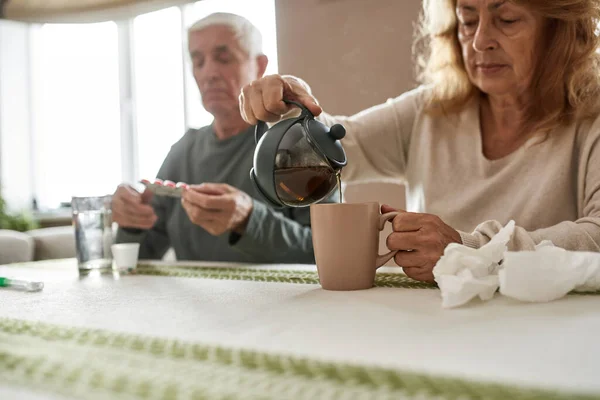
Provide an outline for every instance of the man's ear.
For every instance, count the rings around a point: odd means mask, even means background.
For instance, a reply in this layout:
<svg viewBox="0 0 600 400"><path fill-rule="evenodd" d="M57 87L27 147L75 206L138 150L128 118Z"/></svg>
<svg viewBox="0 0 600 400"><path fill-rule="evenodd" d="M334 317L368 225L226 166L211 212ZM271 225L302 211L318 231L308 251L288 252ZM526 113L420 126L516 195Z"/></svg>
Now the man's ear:
<svg viewBox="0 0 600 400"><path fill-rule="evenodd" d="M258 68L257 73L257 79L262 78L265 72L269 61L267 56L263 54L262 54L258 56L257 55L256 60Z"/></svg>

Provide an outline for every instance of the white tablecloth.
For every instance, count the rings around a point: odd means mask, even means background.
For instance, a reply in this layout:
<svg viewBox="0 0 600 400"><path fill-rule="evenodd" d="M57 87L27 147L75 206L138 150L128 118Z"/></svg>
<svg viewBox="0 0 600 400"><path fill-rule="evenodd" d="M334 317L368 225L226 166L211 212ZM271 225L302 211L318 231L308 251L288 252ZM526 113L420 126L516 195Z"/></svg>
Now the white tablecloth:
<svg viewBox="0 0 600 400"><path fill-rule="evenodd" d="M442 309L439 290L433 289L376 288L351 292L325 292L319 285L130 275L117 277L110 275L79 276L74 259L60 262L42 262L19 266L0 266L0 275L45 281L45 289L37 294L0 289L0 317L155 336L277 353L291 354L323 360L385 367L474 380L595 394L600 394L599 359L600 295L570 295L561 300L545 304L522 303L499 296L487 303L476 302L459 309ZM12 398L11 393L38 398L34 391L6 385L0 387L0 398ZM263 267L314 270L315 266L261 266ZM388 272L401 270L387 267Z"/></svg>

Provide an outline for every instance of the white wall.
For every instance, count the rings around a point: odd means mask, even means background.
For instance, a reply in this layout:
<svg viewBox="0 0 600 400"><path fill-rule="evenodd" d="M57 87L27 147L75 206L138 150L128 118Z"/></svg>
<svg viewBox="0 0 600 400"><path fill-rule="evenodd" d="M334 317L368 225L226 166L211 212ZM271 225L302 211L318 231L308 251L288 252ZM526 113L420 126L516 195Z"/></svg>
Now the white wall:
<svg viewBox="0 0 600 400"><path fill-rule="evenodd" d="M30 155L30 117L28 112L30 100L29 79L29 49L28 42L29 25L10 21L0 20L0 183L2 193L11 208L16 209L27 208L31 205L32 191Z"/></svg>

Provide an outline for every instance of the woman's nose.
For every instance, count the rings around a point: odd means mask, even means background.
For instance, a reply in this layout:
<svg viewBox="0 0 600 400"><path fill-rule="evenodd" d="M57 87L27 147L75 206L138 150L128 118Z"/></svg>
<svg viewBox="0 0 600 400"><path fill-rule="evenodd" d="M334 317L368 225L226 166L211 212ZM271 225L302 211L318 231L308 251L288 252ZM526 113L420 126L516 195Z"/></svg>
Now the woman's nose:
<svg viewBox="0 0 600 400"><path fill-rule="evenodd" d="M478 52L483 52L489 50L493 50L498 47L498 43L496 39L496 30L491 21L481 18L474 36L473 43L473 49Z"/></svg>

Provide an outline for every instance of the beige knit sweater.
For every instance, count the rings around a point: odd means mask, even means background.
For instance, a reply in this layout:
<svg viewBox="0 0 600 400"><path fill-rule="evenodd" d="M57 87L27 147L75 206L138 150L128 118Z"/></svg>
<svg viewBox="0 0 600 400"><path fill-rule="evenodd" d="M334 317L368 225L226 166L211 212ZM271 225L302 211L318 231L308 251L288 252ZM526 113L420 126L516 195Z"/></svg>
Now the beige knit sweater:
<svg viewBox="0 0 600 400"><path fill-rule="evenodd" d="M600 117L556 129L547 135L534 137L516 151L498 160L489 160L482 153L478 99L474 99L458 114L446 117L434 117L422 111L425 89L420 88L409 92L351 117L330 116L324 113L318 119L329 125L342 122L348 133L342 142L349 161L342 173L342 180L348 183L367 181L402 181L406 186L407 211L435 214L460 233L464 244L476 248L486 243L512 218L517 226L508 248L512 250L527 250L546 239L568 250L600 251Z"/></svg>

